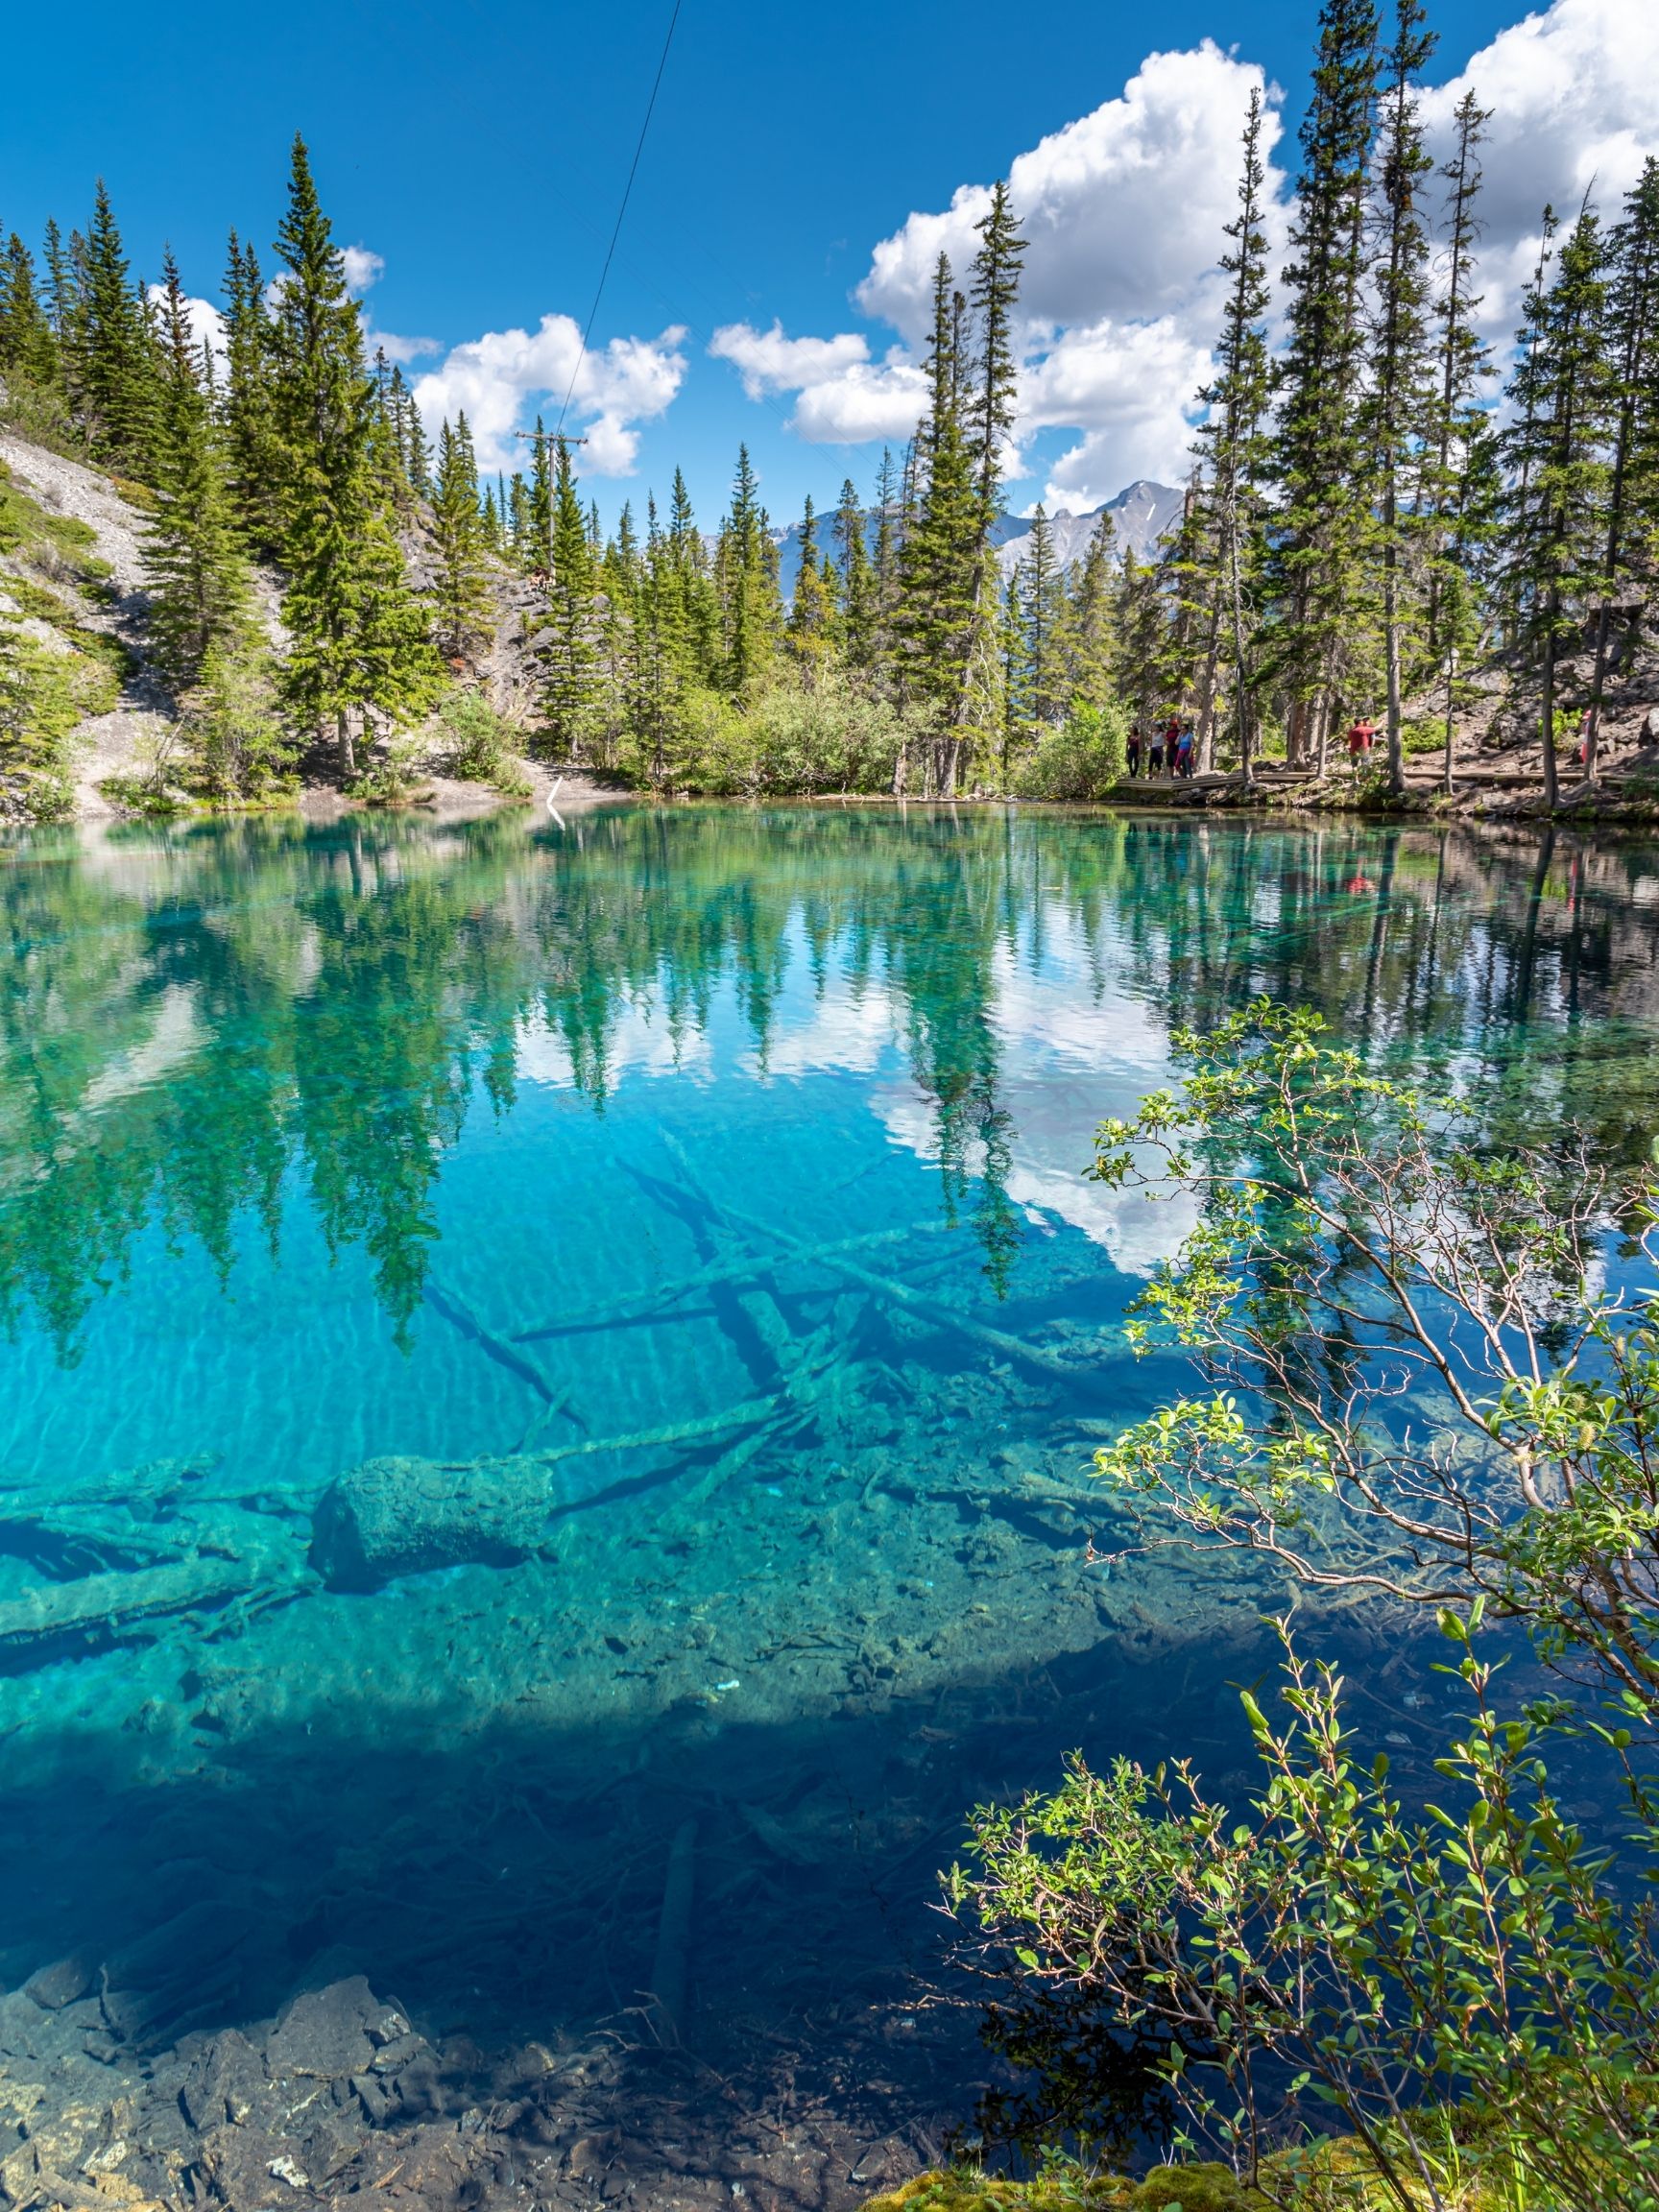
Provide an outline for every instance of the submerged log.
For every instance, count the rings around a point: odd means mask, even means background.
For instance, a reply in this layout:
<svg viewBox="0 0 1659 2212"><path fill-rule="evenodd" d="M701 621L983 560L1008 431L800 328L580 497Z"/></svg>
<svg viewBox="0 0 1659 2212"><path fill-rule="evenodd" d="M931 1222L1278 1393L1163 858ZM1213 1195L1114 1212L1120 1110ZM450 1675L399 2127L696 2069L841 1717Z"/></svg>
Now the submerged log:
<svg viewBox="0 0 1659 2212"><path fill-rule="evenodd" d="M688 1818L677 1828L670 1850L650 1986L646 1993L650 2016L661 2041L669 2047L679 2046L685 2024L698 1822Z"/></svg>
<svg viewBox="0 0 1659 2212"><path fill-rule="evenodd" d="M390 1455L369 1460L332 1482L314 1508L310 1563L333 1590L371 1592L398 1576L466 1564L506 1567L519 1563L546 1546L557 1518L663 1483L681 1470L678 1460L612 1482L594 1483L580 1471L583 1463L603 1455L680 1448L771 1422L780 1400L769 1397L654 1430L591 1439L527 1455L451 1463Z"/></svg>
<svg viewBox="0 0 1659 2212"><path fill-rule="evenodd" d="M831 1266L839 1256L872 1247L905 1242L914 1238L952 1234L951 1223L929 1222L867 1232L816 1245L802 1245L787 1253L746 1254L715 1261L670 1284L651 1286L602 1305L573 1310L515 1334L512 1343L527 1343L567 1334L584 1333L661 1315L695 1291L716 1286L758 1281L771 1277L780 1266Z"/></svg>
<svg viewBox="0 0 1659 2212"><path fill-rule="evenodd" d="M1073 1384L1088 1378L1089 1368L959 1311L897 1280L868 1268L830 1246L806 1247L776 1222L756 1217L711 1195L692 1170L683 1145L667 1131L662 1140L677 1160L698 1200L729 1227L744 1229L772 1238L792 1259L805 1256L809 1248L819 1263L942 1329L959 1334L997 1353L1000 1358Z"/></svg>
<svg viewBox="0 0 1659 2212"><path fill-rule="evenodd" d="M269 1562L256 1559L197 1558L131 1571L105 1573L36 1589L0 1606L0 1671L15 1671L74 1651L107 1647L111 1643L153 1632L156 1624L182 1613L224 1605L270 1577Z"/></svg>

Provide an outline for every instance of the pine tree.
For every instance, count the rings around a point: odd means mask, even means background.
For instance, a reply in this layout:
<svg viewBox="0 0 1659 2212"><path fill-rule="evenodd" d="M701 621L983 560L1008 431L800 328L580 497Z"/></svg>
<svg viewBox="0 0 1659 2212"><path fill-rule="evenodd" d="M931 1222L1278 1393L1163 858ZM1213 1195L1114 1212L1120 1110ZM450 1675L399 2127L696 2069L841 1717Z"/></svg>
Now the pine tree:
<svg viewBox="0 0 1659 2212"><path fill-rule="evenodd" d="M1266 481L1272 459L1268 424L1272 392L1272 368L1264 323L1269 298L1262 196L1265 174L1261 149L1263 108L1261 88L1253 88L1244 132L1238 217L1224 228L1232 246L1219 264L1229 280L1227 316L1215 349L1216 375L1198 395L1209 415L1195 442L1208 474L1208 498L1213 526L1214 572L1211 581L1198 767L1207 772L1214 762L1215 709L1223 660L1229 663L1241 779L1247 786L1253 780L1253 724L1251 632L1265 547Z"/></svg>
<svg viewBox="0 0 1659 2212"><path fill-rule="evenodd" d="M355 736L376 713L395 725L422 712L434 698L439 671L423 611L409 591L401 554L373 462L373 395L364 360L359 308L347 292L342 259L319 203L303 140L294 142L289 205L276 243L287 273L277 297L274 333L274 422L280 448L282 553L288 578L282 612L291 641L285 680L289 701L302 726L334 733L342 777L355 772Z"/></svg>
<svg viewBox="0 0 1659 2212"><path fill-rule="evenodd" d="M807 495L800 536L800 565L785 632L793 655L810 669L822 665L830 645L830 626L834 605L832 594L827 590L819 561L816 516L812 500Z"/></svg>
<svg viewBox="0 0 1659 2212"><path fill-rule="evenodd" d="M521 534L520 560L527 573L544 581L551 576L553 565L553 494L551 446L539 414L532 445L532 470L524 504L525 526Z"/></svg>
<svg viewBox="0 0 1659 2212"><path fill-rule="evenodd" d="M215 648L232 654L249 640L252 617L252 589L227 483L221 435L211 414L177 266L169 251L164 259L161 320L163 372L152 443L155 505L144 534L143 565L150 601L149 627L156 660L177 685L193 684Z"/></svg>
<svg viewBox="0 0 1659 2212"><path fill-rule="evenodd" d="M744 698L768 666L781 619L775 560L758 497L758 486L746 445L740 446L730 509L722 528L716 557L724 638L723 685L735 698Z"/></svg>
<svg viewBox="0 0 1659 2212"><path fill-rule="evenodd" d="M1398 794L1405 788L1402 711L1406 566L1425 517L1410 472L1417 458L1430 448L1432 425L1429 304L1429 238L1419 206L1422 184L1433 166L1423 143L1414 83L1433 49L1420 0L1397 0L1395 37L1386 59L1386 85L1378 190L1374 356L1375 383L1365 414L1369 459L1378 489L1385 683L1386 752L1389 787Z"/></svg>
<svg viewBox="0 0 1659 2212"><path fill-rule="evenodd" d="M974 473L976 553L987 545L1000 507L1002 449L1012 437L1015 421L1018 363L1013 344L1013 323L1024 249L1005 180L993 186L991 208L975 227L982 241L973 266L971 300L979 323L976 382L972 404L971 452ZM958 374L964 382L971 365L958 356Z"/></svg>
<svg viewBox="0 0 1659 2212"><path fill-rule="evenodd" d="M1304 157L1292 240L1297 258L1285 275L1290 301L1276 459L1281 509L1273 535L1279 599L1278 652L1290 696L1290 749L1293 759L1309 757L1309 717L1314 717L1320 761L1342 662L1358 640L1372 508L1359 444L1358 400L1363 351L1362 302L1366 263L1364 219L1376 90L1378 23L1374 0L1324 0L1312 98L1300 132Z"/></svg>
<svg viewBox="0 0 1659 2212"><path fill-rule="evenodd" d="M891 672L894 645L894 621L899 590L902 519L905 510L901 497L901 474L889 447L884 446L875 484L876 540L873 551L871 583L872 596L870 660L876 670Z"/></svg>
<svg viewBox="0 0 1659 2212"><path fill-rule="evenodd" d="M435 633L439 648L453 663L466 661L474 645L489 638L493 625L486 560L488 534L480 510L477 470L472 441L464 411L453 429L445 419L440 432L431 522L437 553Z"/></svg>
<svg viewBox="0 0 1659 2212"><path fill-rule="evenodd" d="M1596 212L1587 203L1561 251L1555 276L1546 294L1540 278L1527 293L1522 356L1510 387L1514 421L1505 441L1511 487L1506 503L1506 564L1522 626L1521 640L1536 661L1540 681L1539 725L1546 804L1553 808L1558 793L1555 729L1558 658L1577 628L1577 609L1598 588L1608 475L1605 448L1616 407L1616 384L1603 343L1607 297L1606 246ZM1545 227L1547 243L1553 220L1547 209Z"/></svg>
<svg viewBox="0 0 1659 2212"><path fill-rule="evenodd" d="M1607 333L1613 380L1611 448L1600 567L1595 662L1586 736L1587 774L1594 778L1616 606L1627 595L1641 599L1653 584L1659 553L1659 158L1649 156L1610 243Z"/></svg>
<svg viewBox="0 0 1659 2212"><path fill-rule="evenodd" d="M158 362L152 324L141 291L133 284L107 188L99 179L79 289L83 356L81 401L84 416L84 427L92 452L142 481L148 480L158 395Z"/></svg>
<svg viewBox="0 0 1659 2212"><path fill-rule="evenodd" d="M593 727L596 681L596 620L592 560L586 518L577 492L568 443L556 439L548 621L549 638L542 655L545 669L544 712L548 743L556 759L584 760Z"/></svg>
<svg viewBox="0 0 1659 2212"><path fill-rule="evenodd" d="M1453 792L1455 761L1455 719L1461 664L1478 640L1481 601L1473 565L1491 532L1497 488L1497 458L1489 415L1479 399L1491 371L1490 349L1479 335L1476 252L1480 228L1475 212L1482 179L1478 152L1489 115L1470 90L1455 110L1455 150L1439 173L1446 185L1446 273L1438 309L1438 387L1432 458L1426 483L1426 504L1434 525L1428 613L1428 645L1445 679L1444 790Z"/></svg>
<svg viewBox="0 0 1659 2212"><path fill-rule="evenodd" d="M1065 709L1061 651L1064 623L1063 581L1055 556L1051 527L1041 502L1034 511L1025 553L1018 565L1020 616L1024 643L1025 717L1037 732L1062 719Z"/></svg>
<svg viewBox="0 0 1659 2212"><path fill-rule="evenodd" d="M1132 547L1126 547L1117 593L1116 621L1119 695L1131 704L1134 719L1145 727L1163 710L1167 627L1159 563L1139 561Z"/></svg>
<svg viewBox="0 0 1659 2212"><path fill-rule="evenodd" d="M1117 653L1115 594L1116 531L1111 509L1102 507L1080 562L1075 564L1070 580L1061 643L1065 698L1097 709L1105 709L1115 696Z"/></svg>
<svg viewBox="0 0 1659 2212"><path fill-rule="evenodd" d="M73 421L84 422L85 344L85 314L83 294L86 243L77 230L64 242L55 220L47 220L42 249L46 271L45 304L59 349L60 376L64 400Z"/></svg>
<svg viewBox="0 0 1659 2212"><path fill-rule="evenodd" d="M956 726L963 691L980 566L977 556L978 514L971 450L961 411L960 297L953 289L950 261L941 253L935 269L932 339L926 364L930 405L917 437L918 506L900 554L900 596L897 617L905 688L931 709L935 732L929 788L933 796L949 796L954 787L963 744Z"/></svg>
<svg viewBox="0 0 1659 2212"><path fill-rule="evenodd" d="M850 477L844 480L832 526L839 565L838 593L841 611L841 636L846 659L853 668L868 668L874 655L876 619L875 586L867 545L865 514L854 481Z"/></svg>
<svg viewBox="0 0 1659 2212"><path fill-rule="evenodd" d="M27 386L43 395L55 387L59 377L59 346L39 296L34 258L20 237L13 231L0 253L0 374L12 386Z"/></svg>
<svg viewBox="0 0 1659 2212"><path fill-rule="evenodd" d="M276 561L285 541L280 505L283 456L276 420L276 340L257 257L252 247L244 248L234 230L230 231L225 286L226 361L221 401L231 495L244 539L255 559Z"/></svg>

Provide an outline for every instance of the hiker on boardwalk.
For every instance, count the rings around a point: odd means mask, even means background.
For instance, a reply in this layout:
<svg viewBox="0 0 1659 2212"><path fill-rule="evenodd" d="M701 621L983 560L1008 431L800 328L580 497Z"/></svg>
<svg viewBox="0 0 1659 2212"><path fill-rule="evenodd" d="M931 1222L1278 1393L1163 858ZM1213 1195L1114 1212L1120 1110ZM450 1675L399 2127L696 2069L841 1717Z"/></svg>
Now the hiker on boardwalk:
<svg viewBox="0 0 1659 2212"><path fill-rule="evenodd" d="M1369 716L1361 715L1351 727L1348 733L1348 748L1351 767L1358 773L1368 763L1376 733L1375 725Z"/></svg>
<svg viewBox="0 0 1659 2212"><path fill-rule="evenodd" d="M1143 743L1141 728L1138 723L1130 731L1127 741L1127 766L1129 778L1135 779L1140 777Z"/></svg>

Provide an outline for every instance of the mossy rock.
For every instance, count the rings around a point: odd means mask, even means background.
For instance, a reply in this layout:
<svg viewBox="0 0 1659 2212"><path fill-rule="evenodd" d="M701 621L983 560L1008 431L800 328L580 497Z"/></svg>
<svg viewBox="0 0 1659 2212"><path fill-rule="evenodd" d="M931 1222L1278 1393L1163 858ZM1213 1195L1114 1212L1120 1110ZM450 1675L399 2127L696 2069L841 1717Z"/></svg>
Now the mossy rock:
<svg viewBox="0 0 1659 2212"><path fill-rule="evenodd" d="M1264 2201L1257 2192L1247 2191L1228 2167L1215 2161L1157 2168L1137 2186L1129 2201L1134 2212L1255 2212Z"/></svg>
<svg viewBox="0 0 1659 2212"><path fill-rule="evenodd" d="M927 2172L868 2202L863 2212L1128 2212L1134 2201L1131 2183L1119 2176L1069 2174L1064 2177L1039 2176L1022 2183L963 2170Z"/></svg>

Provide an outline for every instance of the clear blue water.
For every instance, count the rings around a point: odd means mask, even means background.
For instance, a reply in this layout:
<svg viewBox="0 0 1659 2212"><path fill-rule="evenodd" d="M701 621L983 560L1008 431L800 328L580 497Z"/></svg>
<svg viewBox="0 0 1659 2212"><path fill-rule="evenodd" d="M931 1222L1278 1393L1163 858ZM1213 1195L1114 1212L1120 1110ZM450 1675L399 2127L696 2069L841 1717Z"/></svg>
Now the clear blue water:
<svg viewBox="0 0 1659 2212"><path fill-rule="evenodd" d="M1180 1208L1117 1198L1083 1181L1094 1125L1168 1077L1171 1024L1203 1024L1256 992L1314 1005L1369 1050L1456 1066L1535 1135L1577 1115L1614 1153L1647 1147L1659 1016L1659 852L1395 830L936 812L621 808L570 822L270 824L39 837L12 849L0 887L8 962L0 1020L0 1980L72 1951L121 1960L143 1933L169 1927L178 1979L152 2007L153 2033L267 2009L325 1955L470 2025L511 2018L547 2032L627 2007L648 1972L669 1837L700 1823L693 2000L708 2012L836 2003L929 1954L928 1885L975 1796L1046 1778L1068 1743L1238 1760L1229 1673L1249 1671L1262 1587L1121 1560L1086 1470L1093 1440L1153 1404L1173 1370L1123 1351L1122 1308L1185 1226ZM359 1556L318 1540L344 1497Z"/></svg>

